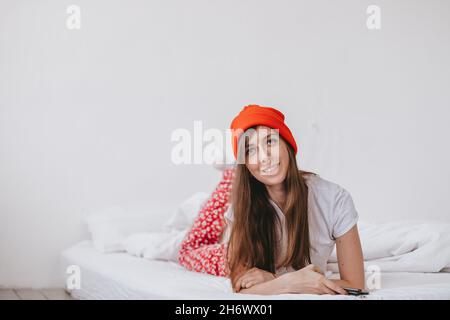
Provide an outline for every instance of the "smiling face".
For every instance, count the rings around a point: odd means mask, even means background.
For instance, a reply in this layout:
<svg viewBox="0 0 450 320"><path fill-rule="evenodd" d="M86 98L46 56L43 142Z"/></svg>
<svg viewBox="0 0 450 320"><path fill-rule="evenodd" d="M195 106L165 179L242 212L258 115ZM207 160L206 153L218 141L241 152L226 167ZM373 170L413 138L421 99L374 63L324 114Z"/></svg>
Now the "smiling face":
<svg viewBox="0 0 450 320"><path fill-rule="evenodd" d="M256 179L267 186L272 186L280 184L285 180L289 163L288 147L286 143L280 136L277 130L264 126L258 126L248 137L248 143L246 146L246 167Z"/></svg>

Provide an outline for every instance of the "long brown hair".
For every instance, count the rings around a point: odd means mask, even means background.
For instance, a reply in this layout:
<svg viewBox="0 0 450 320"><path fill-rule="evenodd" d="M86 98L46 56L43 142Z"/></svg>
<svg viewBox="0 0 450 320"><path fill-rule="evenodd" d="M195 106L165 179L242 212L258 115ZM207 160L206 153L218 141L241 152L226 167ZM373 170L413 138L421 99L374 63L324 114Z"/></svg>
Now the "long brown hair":
<svg viewBox="0 0 450 320"><path fill-rule="evenodd" d="M234 288L239 276L242 272L254 267L274 273L276 269L276 223L280 221L274 207L269 201L269 196L265 185L252 176L245 164L238 164L235 171L231 195L231 203L233 207L233 224L228 244L227 257L231 281ZM302 268L310 263L310 247L308 221L308 188L305 181L305 175L314 173L299 170L296 161L294 152L291 146L287 143L289 158L289 163L285 180L286 200L284 210L288 240L286 255L282 261L282 266L291 266L297 270Z"/></svg>

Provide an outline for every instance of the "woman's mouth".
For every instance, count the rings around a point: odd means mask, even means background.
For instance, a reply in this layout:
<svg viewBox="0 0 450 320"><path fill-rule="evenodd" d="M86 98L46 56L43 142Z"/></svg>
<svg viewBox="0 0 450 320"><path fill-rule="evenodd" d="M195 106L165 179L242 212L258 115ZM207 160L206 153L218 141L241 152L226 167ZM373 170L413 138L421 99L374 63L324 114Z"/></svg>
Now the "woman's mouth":
<svg viewBox="0 0 450 320"><path fill-rule="evenodd" d="M270 174L275 173L279 166L279 163L275 164L263 169L261 169L261 172L264 174Z"/></svg>

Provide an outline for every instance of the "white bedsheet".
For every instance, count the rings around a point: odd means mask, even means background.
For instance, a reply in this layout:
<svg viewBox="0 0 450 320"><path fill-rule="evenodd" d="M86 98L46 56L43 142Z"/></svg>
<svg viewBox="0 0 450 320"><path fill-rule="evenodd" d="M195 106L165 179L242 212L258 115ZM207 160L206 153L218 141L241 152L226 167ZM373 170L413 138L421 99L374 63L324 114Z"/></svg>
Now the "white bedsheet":
<svg viewBox="0 0 450 320"><path fill-rule="evenodd" d="M78 265L81 269L81 288L71 292L75 298L86 299L450 299L450 273L409 273L405 272L385 273L381 274L381 288L370 293L370 295L361 297L345 296L295 294L263 296L232 293L229 278L220 277L188 271L174 262L142 259L123 252L117 253L102 253L95 249L90 241L84 241L62 252L62 267L65 274L68 265Z"/></svg>

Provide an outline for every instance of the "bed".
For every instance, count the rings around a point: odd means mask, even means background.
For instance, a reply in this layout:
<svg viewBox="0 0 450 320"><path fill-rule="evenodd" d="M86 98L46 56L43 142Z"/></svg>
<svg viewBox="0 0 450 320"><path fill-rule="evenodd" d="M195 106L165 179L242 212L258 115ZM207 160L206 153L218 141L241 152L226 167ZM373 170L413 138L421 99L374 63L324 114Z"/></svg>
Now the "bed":
<svg viewBox="0 0 450 320"><path fill-rule="evenodd" d="M258 295L237 294L232 292L229 279L188 271L174 261L149 260L136 257L123 252L103 253L96 249L90 240L86 240L64 250L61 254L61 266L65 276L68 265L78 265L81 271L81 288L68 290L75 299L203 299L209 300L250 299L356 299L360 300L385 299L450 299L450 273L444 272L429 273L409 272L395 272L383 273L381 279L381 288L373 291L368 295L357 297L353 296L296 294L272 295L268 296ZM331 277L337 277L336 273Z"/></svg>

